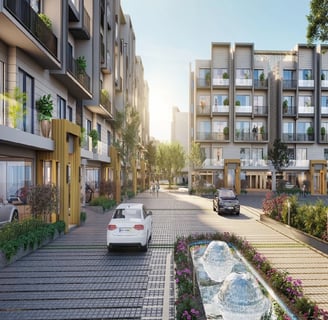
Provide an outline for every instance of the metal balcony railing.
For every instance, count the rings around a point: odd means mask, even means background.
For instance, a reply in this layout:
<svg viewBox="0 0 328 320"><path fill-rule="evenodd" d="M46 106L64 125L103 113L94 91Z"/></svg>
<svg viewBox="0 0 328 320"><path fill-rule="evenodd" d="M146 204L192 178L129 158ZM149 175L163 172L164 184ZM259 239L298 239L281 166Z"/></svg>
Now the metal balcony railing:
<svg viewBox="0 0 328 320"><path fill-rule="evenodd" d="M85 71L80 68L78 63L77 60L70 56L68 58L67 69L69 72L73 74L73 75L83 87L89 91L90 91L90 77Z"/></svg>
<svg viewBox="0 0 328 320"><path fill-rule="evenodd" d="M4 0L4 6L39 42L54 56L57 57L57 39L49 27L43 22L35 11L31 7L27 1L15 0Z"/></svg>

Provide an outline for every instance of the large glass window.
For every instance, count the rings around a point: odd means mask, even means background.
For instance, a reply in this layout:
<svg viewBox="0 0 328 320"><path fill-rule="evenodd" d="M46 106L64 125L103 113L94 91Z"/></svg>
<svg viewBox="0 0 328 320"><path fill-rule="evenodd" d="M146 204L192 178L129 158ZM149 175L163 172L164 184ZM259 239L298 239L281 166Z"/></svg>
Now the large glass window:
<svg viewBox="0 0 328 320"><path fill-rule="evenodd" d="M85 180L87 185L95 192L99 190L100 182L100 168L94 167L87 167L86 170L86 178Z"/></svg>
<svg viewBox="0 0 328 320"><path fill-rule="evenodd" d="M34 79L24 71L21 69L19 69L19 88L20 88L22 92L24 92L26 96L26 100L24 105L23 106L23 117L18 123L18 127L22 130L31 133L35 132L34 131L34 124L33 126L34 120L33 122L34 116Z"/></svg>
<svg viewBox="0 0 328 320"><path fill-rule="evenodd" d="M66 119L66 102L63 98L58 95L57 98L57 110L58 118L61 119Z"/></svg>
<svg viewBox="0 0 328 320"><path fill-rule="evenodd" d="M307 149L305 148L297 148L296 151L296 160L307 160Z"/></svg>
<svg viewBox="0 0 328 320"><path fill-rule="evenodd" d="M5 123L5 106L3 97L2 99L2 94L4 94L4 85L5 81L4 74L5 76L4 69L4 64L1 60L0 62L0 125L4 125Z"/></svg>
<svg viewBox="0 0 328 320"><path fill-rule="evenodd" d="M284 71L283 69L283 79L286 80L295 80L294 73L295 75L295 71L293 70L289 70L285 69Z"/></svg>
<svg viewBox="0 0 328 320"><path fill-rule="evenodd" d="M303 69L299 70L299 80L311 80L313 79L312 74L312 70L310 69Z"/></svg>
<svg viewBox="0 0 328 320"><path fill-rule="evenodd" d="M328 107L328 96L321 96L321 106L324 107Z"/></svg>
<svg viewBox="0 0 328 320"><path fill-rule="evenodd" d="M312 106L312 97L310 96L299 96L299 106L302 106L307 107Z"/></svg>
<svg viewBox="0 0 328 320"><path fill-rule="evenodd" d="M245 106L250 106L250 96L248 95L237 95L236 98L236 105Z"/></svg>
<svg viewBox="0 0 328 320"><path fill-rule="evenodd" d="M32 184L32 161L23 159L8 159L2 158L0 161L0 174L1 178L0 187L0 197L2 200L6 200L10 202L23 203L25 204L27 201L27 195L28 189Z"/></svg>

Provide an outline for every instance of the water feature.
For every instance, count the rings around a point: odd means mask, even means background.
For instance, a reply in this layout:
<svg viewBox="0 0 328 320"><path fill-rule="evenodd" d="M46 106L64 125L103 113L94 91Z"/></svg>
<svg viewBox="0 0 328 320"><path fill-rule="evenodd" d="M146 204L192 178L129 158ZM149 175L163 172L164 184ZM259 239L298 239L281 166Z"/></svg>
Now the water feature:
<svg viewBox="0 0 328 320"><path fill-rule="evenodd" d="M273 297L269 294L267 289L260 283L255 270L246 265L246 261L234 250L231 249L226 242L220 241L212 241L208 243L198 243L190 247L191 251L195 273L202 299L205 312L208 319L241 320L245 320L276 319L272 305Z"/></svg>

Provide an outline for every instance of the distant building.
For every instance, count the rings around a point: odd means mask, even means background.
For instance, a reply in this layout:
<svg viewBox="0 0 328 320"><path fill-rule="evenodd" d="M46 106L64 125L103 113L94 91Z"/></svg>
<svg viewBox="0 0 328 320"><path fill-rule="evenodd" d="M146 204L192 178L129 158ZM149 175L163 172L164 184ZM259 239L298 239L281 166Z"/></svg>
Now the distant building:
<svg viewBox="0 0 328 320"><path fill-rule="evenodd" d="M234 188L239 192L243 189L262 189L271 188L272 167L268 161L268 151L277 137L287 144L290 160L290 166L283 169L283 179L295 186L307 185L312 194L327 194L328 126L328 55L327 46L310 46L300 44L290 51L268 51L254 50L254 45L250 43L237 43L233 46L229 43L211 43L211 58L207 60L196 60L194 69L190 73L190 142L199 142L206 159L201 167L193 169L192 177L201 175L205 181L218 187Z"/></svg>

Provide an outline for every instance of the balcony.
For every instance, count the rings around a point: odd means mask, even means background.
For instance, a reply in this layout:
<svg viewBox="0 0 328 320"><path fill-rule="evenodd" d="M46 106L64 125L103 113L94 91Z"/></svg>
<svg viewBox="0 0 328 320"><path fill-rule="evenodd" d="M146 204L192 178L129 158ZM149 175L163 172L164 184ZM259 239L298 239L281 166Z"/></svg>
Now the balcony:
<svg viewBox="0 0 328 320"><path fill-rule="evenodd" d="M212 132L198 131L196 134L196 140L209 141L219 141L223 142L225 141L229 141L229 137L223 134L223 132Z"/></svg>
<svg viewBox="0 0 328 320"><path fill-rule="evenodd" d="M248 87L253 85L253 81L252 79L238 78L237 78L235 82L236 86L246 86Z"/></svg>
<svg viewBox="0 0 328 320"><path fill-rule="evenodd" d="M198 105L196 108L196 114L199 115L210 115L210 106L208 105Z"/></svg>
<svg viewBox="0 0 328 320"><path fill-rule="evenodd" d="M212 113L222 113L226 114L229 113L230 107L227 105L213 105L212 108Z"/></svg>
<svg viewBox="0 0 328 320"><path fill-rule="evenodd" d="M266 133L261 133L245 132L237 129L235 132L235 141L242 142L258 142L267 141L268 137Z"/></svg>
<svg viewBox="0 0 328 320"><path fill-rule="evenodd" d="M314 115L314 106L299 106L298 108L298 112L299 114Z"/></svg>
<svg viewBox="0 0 328 320"><path fill-rule="evenodd" d="M295 89L297 88L297 80L283 80L283 88L284 90Z"/></svg>
<svg viewBox="0 0 328 320"><path fill-rule="evenodd" d="M111 101L108 92L104 90L101 90L100 93L100 103L105 110L106 108L106 112L107 110L111 115L112 113Z"/></svg>
<svg viewBox="0 0 328 320"><path fill-rule="evenodd" d="M223 86L225 87L229 86L230 82L230 80L229 79L217 78L213 78L212 82L213 86L221 86L219 87Z"/></svg>
<svg viewBox="0 0 328 320"><path fill-rule="evenodd" d="M268 87L268 80L266 79L264 80L254 79L254 88L257 89L267 89Z"/></svg>
<svg viewBox="0 0 328 320"><path fill-rule="evenodd" d="M296 117L296 106L288 106L286 107L287 106L283 107L283 116L290 117Z"/></svg>
<svg viewBox="0 0 328 320"><path fill-rule="evenodd" d="M309 135L306 133L283 133L282 136L282 141L285 142L314 142L314 135Z"/></svg>
<svg viewBox="0 0 328 320"><path fill-rule="evenodd" d="M253 112L254 116L267 116L268 114L268 107L266 106L254 106L253 108Z"/></svg>
<svg viewBox="0 0 328 320"><path fill-rule="evenodd" d="M321 88L326 88L327 90L328 86L328 80L321 80Z"/></svg>
<svg viewBox="0 0 328 320"><path fill-rule="evenodd" d="M298 86L300 87L313 88L314 86L314 80L299 80L298 82Z"/></svg>
<svg viewBox="0 0 328 320"><path fill-rule="evenodd" d="M326 116L328 116L328 107L321 107L321 115Z"/></svg>
<svg viewBox="0 0 328 320"><path fill-rule="evenodd" d="M69 30L75 39L82 40L89 40L90 38L90 16L84 6L83 9L79 14L79 20L76 22L70 22L69 25Z"/></svg>
<svg viewBox="0 0 328 320"><path fill-rule="evenodd" d="M37 60L40 65L48 69L58 69L60 65L57 59L57 38L49 27L42 21L38 15L30 6L27 1L15 0L3 0L4 10L0 14L0 22L1 26L0 31L0 38L9 45L16 46L19 42L19 47L28 53Z"/></svg>
<svg viewBox="0 0 328 320"><path fill-rule="evenodd" d="M241 114L239 113L248 114L252 113L252 106L242 106L236 105L235 108L235 112Z"/></svg>
<svg viewBox="0 0 328 320"><path fill-rule="evenodd" d="M197 88L210 88L210 84L211 84L209 79L201 78L197 78Z"/></svg>

